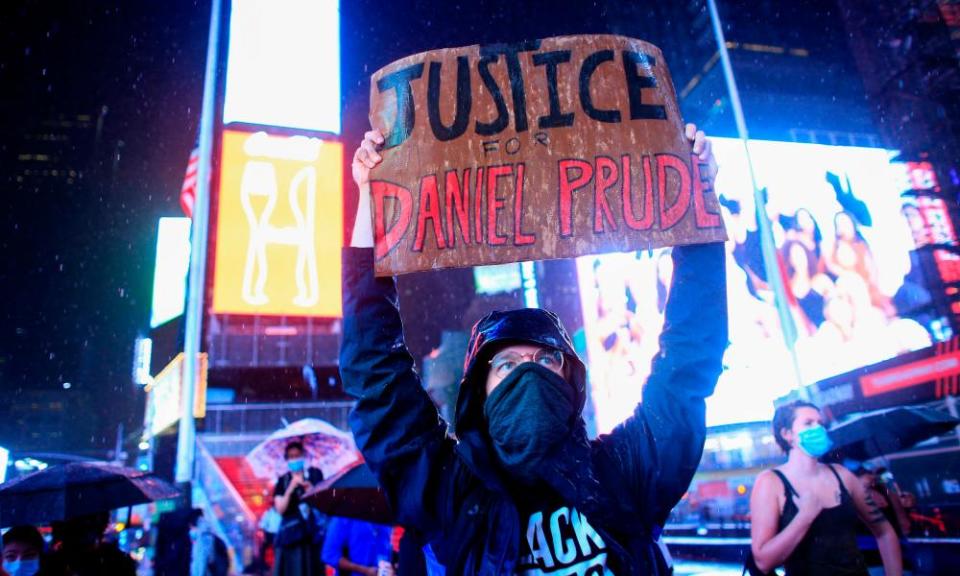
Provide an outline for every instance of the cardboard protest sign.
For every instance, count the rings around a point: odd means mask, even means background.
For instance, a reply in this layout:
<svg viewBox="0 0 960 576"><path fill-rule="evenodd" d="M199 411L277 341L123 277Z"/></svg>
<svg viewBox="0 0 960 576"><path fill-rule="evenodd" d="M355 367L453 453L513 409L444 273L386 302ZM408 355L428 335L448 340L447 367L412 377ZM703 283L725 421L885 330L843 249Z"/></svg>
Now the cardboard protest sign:
<svg viewBox="0 0 960 576"><path fill-rule="evenodd" d="M377 275L391 275L422 270L553 258L724 240L726 236L715 195L685 136L671 78L659 48L642 41L611 34L549 38L516 44L475 46L427 52L401 59L376 72L371 79L370 123L386 135L382 163L370 173Z"/></svg>

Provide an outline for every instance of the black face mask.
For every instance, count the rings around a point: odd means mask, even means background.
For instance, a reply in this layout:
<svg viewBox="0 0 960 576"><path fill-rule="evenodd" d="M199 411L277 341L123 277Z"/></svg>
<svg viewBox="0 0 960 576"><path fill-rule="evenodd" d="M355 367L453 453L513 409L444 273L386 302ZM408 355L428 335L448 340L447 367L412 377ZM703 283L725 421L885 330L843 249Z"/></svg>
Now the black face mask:
<svg viewBox="0 0 960 576"><path fill-rule="evenodd" d="M495 452L503 466L518 480L531 485L537 480L542 461L560 441L568 436L578 417L578 399L572 385L559 375L535 363L524 363L513 370L485 400L484 412Z"/></svg>

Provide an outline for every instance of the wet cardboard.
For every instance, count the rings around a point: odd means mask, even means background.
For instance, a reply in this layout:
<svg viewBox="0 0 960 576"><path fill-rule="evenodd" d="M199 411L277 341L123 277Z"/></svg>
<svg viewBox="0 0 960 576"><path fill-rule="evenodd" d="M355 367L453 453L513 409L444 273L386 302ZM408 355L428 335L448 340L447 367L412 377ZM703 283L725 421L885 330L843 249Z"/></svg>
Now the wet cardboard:
<svg viewBox="0 0 960 576"><path fill-rule="evenodd" d="M726 235L705 165L696 159L684 134L671 76L659 48L644 41L614 35L585 35L550 38L509 45L479 45L426 52L401 59L372 74L369 123L386 135L382 163L371 172L372 215L376 246L376 273L381 276L425 270L556 258L726 240Z"/></svg>

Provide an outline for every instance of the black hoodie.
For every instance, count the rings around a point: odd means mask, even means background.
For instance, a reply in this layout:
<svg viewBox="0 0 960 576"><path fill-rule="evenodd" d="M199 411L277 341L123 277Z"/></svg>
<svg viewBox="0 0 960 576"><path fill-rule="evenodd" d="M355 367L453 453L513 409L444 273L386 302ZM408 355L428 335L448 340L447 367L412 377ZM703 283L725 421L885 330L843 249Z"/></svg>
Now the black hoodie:
<svg viewBox="0 0 960 576"><path fill-rule="evenodd" d="M531 562L520 555L534 551L532 560L547 573L568 562L595 562L602 553L607 569L615 575L666 573L666 566L655 542L670 511L686 491L699 462L705 436L705 398L711 394L719 376L727 340L724 255L722 243L674 248L674 277L657 354L643 392L643 402L630 418L608 435L589 441L582 421L544 464L542 489L518 489L503 472L493 454L482 415L487 362L495 349L509 342L531 342L561 349L573 368L570 379L578 394L580 411L585 398L586 372L557 316L539 309L494 313L477 323L471 338L456 413L456 441L445 436L446 427L423 389L404 344L396 291L393 280L374 278L372 249L344 249L344 322L340 364L345 389L359 400L350 420L357 443L384 489L400 523L421 533L449 575L509 575Z"/></svg>

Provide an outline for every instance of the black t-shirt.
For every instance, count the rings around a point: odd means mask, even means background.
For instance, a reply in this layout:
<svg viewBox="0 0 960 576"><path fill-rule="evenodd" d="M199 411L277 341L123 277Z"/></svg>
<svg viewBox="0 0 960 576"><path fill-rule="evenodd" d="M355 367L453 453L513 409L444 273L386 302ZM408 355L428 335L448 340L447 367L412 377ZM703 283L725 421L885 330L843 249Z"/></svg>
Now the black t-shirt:
<svg viewBox="0 0 960 576"><path fill-rule="evenodd" d="M292 493L287 507L282 518L290 518L300 514L299 507L301 498L305 492L303 486L298 486ZM288 472L279 478L274 491L274 496L283 496L292 480L292 473ZM314 487L324 480L323 475L319 469L311 467L306 469L305 474L306 480L311 483Z"/></svg>
<svg viewBox="0 0 960 576"><path fill-rule="evenodd" d="M607 544L586 518L574 508L566 504L551 488L537 487L514 495L521 521L520 557L516 574L524 576L557 575L613 576L613 572L607 567Z"/></svg>

